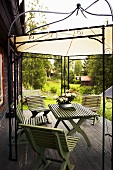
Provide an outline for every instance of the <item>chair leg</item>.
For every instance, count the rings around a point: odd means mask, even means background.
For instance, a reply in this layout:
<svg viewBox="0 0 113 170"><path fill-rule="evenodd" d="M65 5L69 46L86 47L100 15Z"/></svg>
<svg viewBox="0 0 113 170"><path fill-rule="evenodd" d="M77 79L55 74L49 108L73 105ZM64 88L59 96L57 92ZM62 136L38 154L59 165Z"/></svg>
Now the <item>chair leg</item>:
<svg viewBox="0 0 113 170"><path fill-rule="evenodd" d="M37 117L36 116L39 112L34 110L33 112L32 110L32 114L31 118Z"/></svg>
<svg viewBox="0 0 113 170"><path fill-rule="evenodd" d="M47 160L46 159L45 155L44 152L45 154L45 149L41 149L40 152L39 154L38 152L38 156L35 162L35 164L33 168L33 170L42 170L46 169L46 167L52 162Z"/></svg>
<svg viewBox="0 0 113 170"><path fill-rule="evenodd" d="M69 161L67 164L67 161L63 161L62 165L61 166L60 170L67 170L65 169L69 170L73 170L74 169L74 165L72 165Z"/></svg>
<svg viewBox="0 0 113 170"><path fill-rule="evenodd" d="M43 115L47 118L47 123L50 124L52 123L49 119L47 115L50 111L51 110L47 110L46 112L45 110Z"/></svg>
<svg viewBox="0 0 113 170"><path fill-rule="evenodd" d="M67 161L63 161L63 164L62 162L60 170L66 170L67 163L65 162Z"/></svg>
<svg viewBox="0 0 113 170"><path fill-rule="evenodd" d="M93 125L94 125L98 122L99 122L100 119L99 116L96 116L93 120L92 126Z"/></svg>
<svg viewBox="0 0 113 170"><path fill-rule="evenodd" d="M73 170L74 169L74 165L71 164L69 158L71 153L67 153L69 154L65 154L65 157L63 157L63 162L61 166L61 169L59 170L67 170L65 169L69 170Z"/></svg>

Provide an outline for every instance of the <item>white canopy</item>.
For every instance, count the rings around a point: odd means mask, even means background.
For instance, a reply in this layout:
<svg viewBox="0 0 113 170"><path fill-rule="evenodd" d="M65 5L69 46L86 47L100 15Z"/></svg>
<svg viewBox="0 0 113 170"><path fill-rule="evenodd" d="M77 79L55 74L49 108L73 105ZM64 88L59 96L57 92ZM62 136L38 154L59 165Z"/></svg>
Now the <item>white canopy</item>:
<svg viewBox="0 0 113 170"><path fill-rule="evenodd" d="M33 53L48 54L64 56L83 55L103 54L103 43L102 39L104 38L104 44L105 54L113 54L113 25L108 25L110 26L101 26L80 28L65 30L54 31L46 32L42 32L28 35L28 34L20 36L16 36L16 40L15 43L16 47L19 52L26 52ZM11 40L14 44L14 36L10 36ZM103 32L104 29L104 34Z"/></svg>

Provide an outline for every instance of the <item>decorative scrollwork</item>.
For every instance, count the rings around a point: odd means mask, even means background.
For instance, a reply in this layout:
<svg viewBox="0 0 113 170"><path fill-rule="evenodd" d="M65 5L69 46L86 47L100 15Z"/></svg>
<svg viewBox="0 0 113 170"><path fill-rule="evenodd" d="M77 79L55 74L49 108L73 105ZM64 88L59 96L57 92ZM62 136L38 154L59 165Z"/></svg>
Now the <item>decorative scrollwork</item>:
<svg viewBox="0 0 113 170"><path fill-rule="evenodd" d="M81 30L77 30L77 35L83 35L83 31Z"/></svg>
<svg viewBox="0 0 113 170"><path fill-rule="evenodd" d="M110 54L111 49L110 48L106 48L105 51L106 54Z"/></svg>
<svg viewBox="0 0 113 170"><path fill-rule="evenodd" d="M34 38L34 36L30 34L29 35L29 40L33 40Z"/></svg>

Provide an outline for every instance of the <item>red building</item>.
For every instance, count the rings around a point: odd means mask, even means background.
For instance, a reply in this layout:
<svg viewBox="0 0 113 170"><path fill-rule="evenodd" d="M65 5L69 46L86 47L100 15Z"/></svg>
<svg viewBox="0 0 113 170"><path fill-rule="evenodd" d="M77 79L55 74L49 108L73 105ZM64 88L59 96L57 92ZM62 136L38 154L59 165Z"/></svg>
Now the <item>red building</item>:
<svg viewBox="0 0 113 170"><path fill-rule="evenodd" d="M81 85L84 86L92 86L91 77L87 76L82 76L80 77L81 83Z"/></svg>

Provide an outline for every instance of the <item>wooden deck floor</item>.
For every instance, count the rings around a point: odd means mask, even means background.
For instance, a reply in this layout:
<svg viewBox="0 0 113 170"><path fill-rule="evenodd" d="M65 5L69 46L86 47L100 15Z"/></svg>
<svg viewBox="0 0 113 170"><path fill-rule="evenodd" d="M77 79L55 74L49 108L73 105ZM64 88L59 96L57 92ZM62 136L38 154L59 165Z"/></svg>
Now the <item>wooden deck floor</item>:
<svg viewBox="0 0 113 170"><path fill-rule="evenodd" d="M87 134L90 140L92 147L87 147L86 143L84 139L80 134L76 133L75 136L78 136L80 139L77 145L71 155L70 160L75 166L74 170L110 170L112 169L111 164L111 152L112 138L107 136L105 137L104 164L104 169L103 167L103 163L102 158L103 160L102 153L103 149L102 144L102 117L101 119L95 126L91 125L92 120L86 120L81 126ZM29 144L18 144L18 160L17 162L9 160L8 156L9 156L8 135L8 119L9 118L5 119L0 128L0 170L32 170L33 165L37 155L34 152ZM47 170L58 170L60 169L60 165L57 163L52 163L48 166ZM110 121L106 121L105 123L106 133L111 132L112 128L112 125ZM59 157L57 153L51 150L45 153L52 157L57 158ZM50 111L49 115L51 120L52 120L52 124L49 124L49 126L54 126L54 125L56 121L54 117ZM60 122L59 127L60 128L64 128L63 124L61 123ZM25 112L26 115L29 112Z"/></svg>

